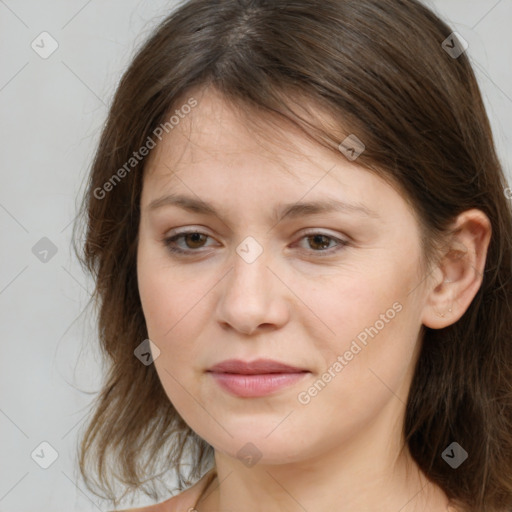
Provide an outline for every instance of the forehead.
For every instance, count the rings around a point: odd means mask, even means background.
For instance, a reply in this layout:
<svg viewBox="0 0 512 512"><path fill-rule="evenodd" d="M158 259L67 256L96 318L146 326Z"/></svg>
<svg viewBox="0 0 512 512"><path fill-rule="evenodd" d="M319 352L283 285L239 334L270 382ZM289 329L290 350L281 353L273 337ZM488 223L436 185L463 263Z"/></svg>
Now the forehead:
<svg viewBox="0 0 512 512"><path fill-rule="evenodd" d="M309 138L299 127L276 116L258 115L255 110L229 103L213 89L188 94L182 102L175 102L175 112L191 95L198 103L187 115L182 115L178 124L168 133L163 134L162 139L152 151L145 166L142 199L142 208L147 209L149 204L167 194L185 194L210 203L229 202L232 207L254 212L274 208L279 204L297 202L302 199L309 201L318 201L328 197L349 203L370 207L374 211L396 209L395 215L406 214L411 210L404 204L396 190L386 181L367 169L349 160L339 151L334 151ZM320 119L324 127L333 121L325 115Z"/></svg>
<svg viewBox="0 0 512 512"><path fill-rule="evenodd" d="M277 171L283 171L287 176L298 179L308 174L326 173L334 166L364 171L362 167L355 165L342 156L340 152L323 146L309 137L295 124L281 116L271 115L242 104L227 102L221 94L212 87L207 90L200 90L188 95L197 101L197 105L166 133L148 157L145 167L145 175L150 181L167 179L170 171L177 172L184 168L199 167L203 164L215 169L231 167L242 167L253 161L254 171L261 174L271 165L273 177ZM334 132L334 122L323 113L315 110L316 119L309 113L309 118L314 125L319 118L324 126L330 124L329 132ZM183 98L175 102L174 108L179 110L179 106L187 101Z"/></svg>

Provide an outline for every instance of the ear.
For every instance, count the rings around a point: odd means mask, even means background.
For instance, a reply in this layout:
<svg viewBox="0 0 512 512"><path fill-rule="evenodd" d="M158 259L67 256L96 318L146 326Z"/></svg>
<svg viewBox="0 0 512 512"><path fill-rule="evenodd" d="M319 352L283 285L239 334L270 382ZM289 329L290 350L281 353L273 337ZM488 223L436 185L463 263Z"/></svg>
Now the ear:
<svg viewBox="0 0 512 512"><path fill-rule="evenodd" d="M489 219L481 210L473 209L461 213L451 227L454 231L452 238L449 242L449 247L432 274L435 276L427 290L426 301L423 311L422 322L425 326L435 329L440 329L454 323L462 317L480 288L482 281L492 229Z"/></svg>

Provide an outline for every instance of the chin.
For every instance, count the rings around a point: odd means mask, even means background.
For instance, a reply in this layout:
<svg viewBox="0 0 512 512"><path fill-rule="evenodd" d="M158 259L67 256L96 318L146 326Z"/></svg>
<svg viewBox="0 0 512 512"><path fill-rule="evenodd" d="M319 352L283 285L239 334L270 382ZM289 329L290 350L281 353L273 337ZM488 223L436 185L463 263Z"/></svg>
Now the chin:
<svg viewBox="0 0 512 512"><path fill-rule="evenodd" d="M221 452L234 459L238 459L243 464L249 468L255 465L279 465L296 462L303 458L303 454L299 457L297 451L297 443L289 440L289 444L284 444L282 439L278 438L271 440L267 438L255 439L245 436L241 438L230 439L229 443L212 444L217 452Z"/></svg>

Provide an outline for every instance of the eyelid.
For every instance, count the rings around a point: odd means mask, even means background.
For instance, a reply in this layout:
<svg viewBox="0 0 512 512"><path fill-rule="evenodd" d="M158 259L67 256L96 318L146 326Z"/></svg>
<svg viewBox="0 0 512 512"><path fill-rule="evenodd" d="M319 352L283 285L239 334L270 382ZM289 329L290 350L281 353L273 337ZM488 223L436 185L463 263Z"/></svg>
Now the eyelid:
<svg viewBox="0 0 512 512"><path fill-rule="evenodd" d="M301 250L309 253L318 255L318 257L325 257L333 255L350 244L350 237L334 235L328 232L323 228L309 228L298 233L298 240L293 244L295 245L307 237L317 235L324 236L336 242L337 246L328 249L316 251L312 250L302 249ZM190 249L171 248L171 242L180 237L190 234L197 234L206 236L208 238L213 239L214 237L203 231L203 227L197 228L193 226L189 226L182 228L177 228L165 234L161 241L171 253L178 255L188 256L196 254L199 255L205 252L202 247L197 250Z"/></svg>
<svg viewBox="0 0 512 512"><path fill-rule="evenodd" d="M192 225L181 228L176 228L166 233L163 238L169 238L181 234L197 233L202 234L214 238L213 236L202 230L207 230L202 226L196 226L198 227ZM305 228L305 230L297 232L299 233L295 236L304 236L316 234L320 234L343 241L349 242L351 238L347 235L330 234L325 228Z"/></svg>
<svg viewBox="0 0 512 512"><path fill-rule="evenodd" d="M328 231L324 228L308 228L305 230L298 233L302 236L314 235L316 234L323 235L342 241L349 242L350 238L346 235L333 234Z"/></svg>
<svg viewBox="0 0 512 512"><path fill-rule="evenodd" d="M172 239L177 238L191 234L197 234L207 236L210 240L215 238L207 232L205 232L205 227L200 227L188 226L186 227L173 229L165 233L162 238L161 241L164 245L169 246ZM190 250L183 250L183 252L194 252L199 253L199 250L194 251ZM181 252L178 248L175 252Z"/></svg>
<svg viewBox="0 0 512 512"><path fill-rule="evenodd" d="M309 236L319 235L324 236L338 243L336 246L328 249L318 251L303 249L301 250L308 252L308 253L317 255L317 257L327 257L332 256L336 254L347 246L350 245L350 241L348 237L341 237L337 235L333 235L321 228L309 228L309 229L300 233L298 241L294 243L294 245L301 242L301 241Z"/></svg>
<svg viewBox="0 0 512 512"><path fill-rule="evenodd" d="M184 234L192 232L197 232L203 234L209 234L203 231L208 231L206 230L208 229L203 226L187 225L187 226L175 228L170 230L166 232L165 237L173 236L179 234Z"/></svg>

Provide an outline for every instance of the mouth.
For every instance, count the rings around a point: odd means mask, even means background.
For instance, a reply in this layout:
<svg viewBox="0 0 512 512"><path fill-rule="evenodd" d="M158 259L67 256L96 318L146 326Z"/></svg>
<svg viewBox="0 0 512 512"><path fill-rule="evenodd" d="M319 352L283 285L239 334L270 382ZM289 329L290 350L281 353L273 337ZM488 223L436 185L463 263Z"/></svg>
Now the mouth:
<svg viewBox="0 0 512 512"><path fill-rule="evenodd" d="M307 369L293 366L270 359L259 359L252 361L246 361L235 359L231 359L220 362L212 367L207 371L217 373L229 373L247 375L279 373L292 373L307 372Z"/></svg>
<svg viewBox="0 0 512 512"><path fill-rule="evenodd" d="M232 359L224 361L213 366L207 371L221 388L234 396L243 397L256 397L265 396L292 385L303 379L306 375L312 373L308 370L303 368L293 366L269 359L260 359L250 362Z"/></svg>

